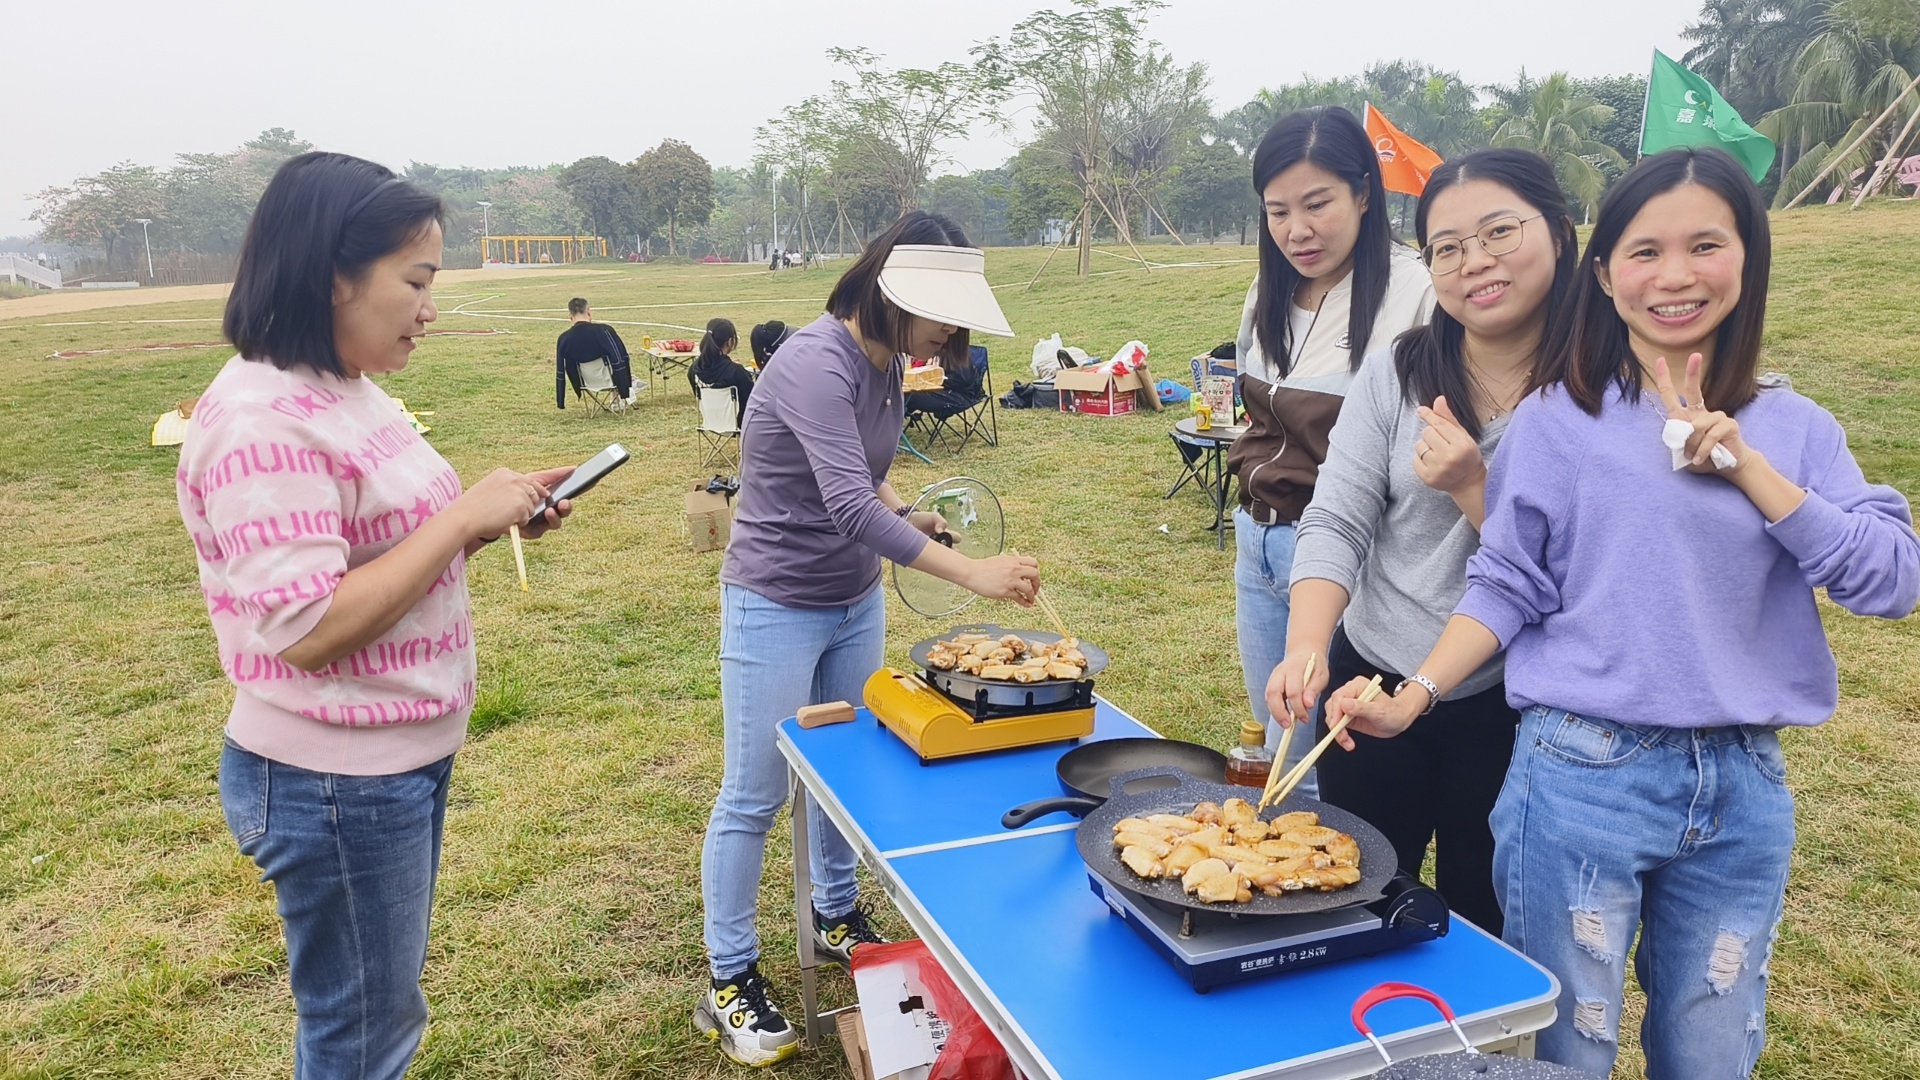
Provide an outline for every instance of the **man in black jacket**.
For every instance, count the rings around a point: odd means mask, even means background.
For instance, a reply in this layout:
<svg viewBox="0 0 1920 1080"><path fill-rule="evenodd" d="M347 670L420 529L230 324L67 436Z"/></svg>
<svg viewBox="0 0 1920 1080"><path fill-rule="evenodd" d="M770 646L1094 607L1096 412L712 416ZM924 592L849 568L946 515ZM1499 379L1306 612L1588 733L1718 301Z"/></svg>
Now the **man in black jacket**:
<svg viewBox="0 0 1920 1080"><path fill-rule="evenodd" d="M630 360L624 343L611 326L593 323L591 309L586 299L577 297L569 300L568 309L572 325L559 336L556 345L556 405L564 410L566 390L570 382L577 395L581 388L579 364L604 359L608 364L616 390L621 398L631 397L632 382Z"/></svg>

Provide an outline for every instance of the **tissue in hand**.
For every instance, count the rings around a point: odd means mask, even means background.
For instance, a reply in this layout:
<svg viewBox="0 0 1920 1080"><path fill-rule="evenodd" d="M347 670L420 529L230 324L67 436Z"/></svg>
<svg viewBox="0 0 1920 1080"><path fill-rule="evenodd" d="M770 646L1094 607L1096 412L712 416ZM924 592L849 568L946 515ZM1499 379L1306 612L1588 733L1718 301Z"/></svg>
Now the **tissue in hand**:
<svg viewBox="0 0 1920 1080"><path fill-rule="evenodd" d="M1662 432L1662 441L1671 451L1672 469L1676 471L1686 468L1690 462L1690 457L1685 451L1686 444L1693 431L1692 425L1682 419L1670 419L1665 422ZM1733 467L1736 463L1734 456L1725 446L1717 444L1711 450L1709 458L1716 470L1723 470Z"/></svg>

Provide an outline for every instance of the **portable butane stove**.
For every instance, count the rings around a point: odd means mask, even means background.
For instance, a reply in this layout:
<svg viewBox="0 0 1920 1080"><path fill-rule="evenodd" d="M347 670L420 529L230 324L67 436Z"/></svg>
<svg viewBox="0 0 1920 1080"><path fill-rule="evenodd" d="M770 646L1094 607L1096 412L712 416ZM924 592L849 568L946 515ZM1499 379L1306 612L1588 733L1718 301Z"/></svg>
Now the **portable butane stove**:
<svg viewBox="0 0 1920 1080"><path fill-rule="evenodd" d="M1090 888L1169 961L1198 991L1287 971L1379 953L1445 936L1450 926L1450 915L1440 894L1404 875L1397 873L1377 900L1332 910L1297 914L1239 915L1181 908L1122 890L1090 870Z"/></svg>
<svg viewBox="0 0 1920 1080"><path fill-rule="evenodd" d="M930 670L915 674L885 667L869 677L864 690L863 701L878 719L916 752L923 764L936 759L1075 739L1090 735L1095 727L1091 679L1070 683L978 685L971 696L954 684L955 674Z"/></svg>

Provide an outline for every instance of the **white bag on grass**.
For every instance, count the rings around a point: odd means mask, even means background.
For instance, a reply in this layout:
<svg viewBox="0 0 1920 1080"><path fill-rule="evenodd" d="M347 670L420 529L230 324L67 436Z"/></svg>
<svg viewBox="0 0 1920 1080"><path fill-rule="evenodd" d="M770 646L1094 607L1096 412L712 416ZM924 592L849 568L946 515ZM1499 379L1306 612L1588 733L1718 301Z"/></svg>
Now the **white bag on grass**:
<svg viewBox="0 0 1920 1080"><path fill-rule="evenodd" d="M1059 368L1058 354L1062 347L1062 338L1056 333L1034 344L1031 365L1032 373L1037 380L1047 380L1052 378Z"/></svg>

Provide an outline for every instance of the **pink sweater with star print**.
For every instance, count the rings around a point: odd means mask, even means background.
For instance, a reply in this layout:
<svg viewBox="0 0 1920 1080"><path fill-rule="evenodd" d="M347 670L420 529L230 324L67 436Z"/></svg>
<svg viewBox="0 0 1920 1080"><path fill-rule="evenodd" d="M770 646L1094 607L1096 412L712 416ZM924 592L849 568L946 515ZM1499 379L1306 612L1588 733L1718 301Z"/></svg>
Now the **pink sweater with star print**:
<svg viewBox="0 0 1920 1080"><path fill-rule="evenodd" d="M237 690L225 732L235 743L268 759L319 772L383 776L419 768L454 753L463 741L475 694L475 654L464 556L456 556L421 601L379 640L315 673L300 671L278 656L316 627L345 573L378 557L463 492L452 467L413 430L395 401L364 377L345 381L298 366L288 371L235 356L217 375L193 411L177 477L178 504L194 546L222 666Z"/></svg>

